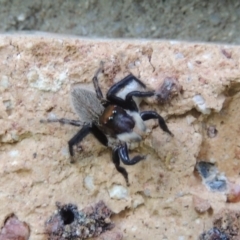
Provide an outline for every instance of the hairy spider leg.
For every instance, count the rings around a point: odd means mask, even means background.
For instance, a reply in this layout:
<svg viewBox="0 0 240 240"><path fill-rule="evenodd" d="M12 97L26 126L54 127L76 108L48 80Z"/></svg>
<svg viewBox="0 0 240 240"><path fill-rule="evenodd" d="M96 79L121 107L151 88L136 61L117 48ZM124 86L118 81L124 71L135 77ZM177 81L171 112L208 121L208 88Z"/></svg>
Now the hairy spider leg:
<svg viewBox="0 0 240 240"><path fill-rule="evenodd" d="M94 85L95 90L97 97L100 101L104 100L104 98L100 87L98 81L98 77L99 73L103 71L103 62L101 62L100 65L99 69L96 72L92 80Z"/></svg>
<svg viewBox="0 0 240 240"><path fill-rule="evenodd" d="M56 119L54 118L55 119L40 120L41 123L47 123L54 122L58 122L62 124L67 124L75 126L83 126L84 123L78 120L72 120L64 118L57 119L56 117Z"/></svg>
<svg viewBox="0 0 240 240"><path fill-rule="evenodd" d="M71 138L68 142L69 148L69 152L72 158L74 155L73 146L77 144L82 141L82 139L88 135L88 134L92 133L97 139L97 140L105 146L108 146L108 140L106 136L93 124L89 124L84 126L78 132L78 133ZM73 162L73 159L70 161Z"/></svg>
<svg viewBox="0 0 240 240"><path fill-rule="evenodd" d="M129 84L131 83L131 81L135 80L141 87L146 88L145 84L144 84L138 79L134 76L135 75L130 74L120 81L115 84L108 90L107 95L107 100L108 100L112 103L116 104L121 107L128 110L134 111L138 111L138 108L136 103L135 102L132 97L149 97L154 95L154 92L148 92L134 91L130 92L126 95L125 100L120 97L116 96L116 95L121 89L125 87Z"/></svg>
<svg viewBox="0 0 240 240"><path fill-rule="evenodd" d="M165 121L157 112L153 111L142 111L144 112L140 112L140 115L144 122L145 121L151 119L158 119L158 121L160 128L164 131L168 133L172 136L174 136L168 128L165 122Z"/></svg>

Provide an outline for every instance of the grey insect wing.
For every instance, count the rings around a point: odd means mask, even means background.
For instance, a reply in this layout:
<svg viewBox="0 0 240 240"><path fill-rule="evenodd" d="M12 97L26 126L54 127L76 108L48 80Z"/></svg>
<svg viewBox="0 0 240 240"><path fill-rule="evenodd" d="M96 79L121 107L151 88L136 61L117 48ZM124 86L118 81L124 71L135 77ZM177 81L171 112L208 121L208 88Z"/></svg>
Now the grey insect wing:
<svg viewBox="0 0 240 240"><path fill-rule="evenodd" d="M99 117L103 112L104 108L94 92L89 91L89 90L78 87L74 87L71 92L71 99L73 107L73 108L80 118L81 121L88 123L93 122L97 122Z"/></svg>

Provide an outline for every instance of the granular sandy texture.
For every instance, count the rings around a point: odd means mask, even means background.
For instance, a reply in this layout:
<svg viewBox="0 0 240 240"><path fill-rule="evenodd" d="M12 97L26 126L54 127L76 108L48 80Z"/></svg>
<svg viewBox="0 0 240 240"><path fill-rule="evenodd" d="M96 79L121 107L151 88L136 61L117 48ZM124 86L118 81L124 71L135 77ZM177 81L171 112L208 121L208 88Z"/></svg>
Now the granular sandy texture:
<svg viewBox="0 0 240 240"><path fill-rule="evenodd" d="M228 188L223 192L211 191L203 184L202 180L194 170L198 161L212 162L216 165L219 172L225 175L230 183L240 185L239 172L240 112L239 107L240 73L239 69L240 47L236 46L214 45L160 41L97 41L74 38L69 39L56 36L33 36L9 35L0 37L0 164L0 222L2 227L6 216L14 212L20 220L29 224L31 231L30 240L46 239L44 232L44 223L55 210L55 202L76 204L79 210L102 199L115 214L113 218L116 230L123 234L123 239L195 239L212 226L212 213L216 214L225 209L238 210L240 202L227 203ZM181 87L181 95L175 94L165 103L158 102L157 98L147 99L140 109L153 109L163 116L175 137L170 136L159 128L154 120L150 120L147 124L150 131L137 148L130 152L134 155L141 153L148 158L134 166L125 166L129 174L130 187L127 187L122 175L117 172L111 160L110 150L104 147L90 135L86 137L76 153L77 160L76 164L71 164L67 145L68 140L79 130L75 127L61 125L57 123L43 124L38 121L52 116L78 119L70 105L69 96L71 85L76 83L92 88L91 78L99 66L100 61L104 61L104 73L100 79L103 92L130 72L140 78L150 89L159 90L165 78L175 78ZM211 211L196 212L193 198L199 197L211 205ZM209 126L214 126L218 133L213 137L209 137Z"/></svg>

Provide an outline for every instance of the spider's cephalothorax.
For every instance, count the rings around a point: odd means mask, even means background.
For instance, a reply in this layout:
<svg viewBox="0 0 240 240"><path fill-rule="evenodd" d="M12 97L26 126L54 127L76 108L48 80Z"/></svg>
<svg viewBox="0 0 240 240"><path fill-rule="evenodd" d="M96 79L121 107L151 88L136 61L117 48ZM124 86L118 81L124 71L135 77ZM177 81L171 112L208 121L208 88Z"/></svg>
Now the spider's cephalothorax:
<svg viewBox="0 0 240 240"><path fill-rule="evenodd" d="M146 127L144 121L151 119L157 119L162 130L172 135L163 118L159 114L154 111L144 111L140 112L138 106L139 102L137 100L144 97L150 97L156 94L152 91L147 91L145 86L141 81L131 74L126 77L112 86L108 91L105 99L99 86L97 77L102 68L100 68L93 78L93 82L96 93L79 87L74 87L71 93L71 96L74 110L80 117L81 121L75 120L71 120L63 118L59 119L48 119L47 122L57 122L69 124L82 127L74 137L68 141L70 156L71 154L72 159L74 155L73 146L81 142L84 137L90 133L92 133L104 146L112 148L112 159L116 168L124 177L129 186L128 175L126 169L120 166L120 160L127 165L133 165L144 159L145 157L139 155L129 159L127 143L141 141L141 137L135 130L136 128L142 132L146 131Z"/></svg>

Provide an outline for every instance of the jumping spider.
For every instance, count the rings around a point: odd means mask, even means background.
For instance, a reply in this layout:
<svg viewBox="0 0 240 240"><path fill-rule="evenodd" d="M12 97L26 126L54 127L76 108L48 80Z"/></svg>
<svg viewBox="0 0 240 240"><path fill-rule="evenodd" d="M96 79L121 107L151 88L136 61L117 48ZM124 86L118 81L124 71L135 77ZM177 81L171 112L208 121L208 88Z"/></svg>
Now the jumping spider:
<svg viewBox="0 0 240 240"><path fill-rule="evenodd" d="M112 148L112 160L118 172L120 172L125 178L127 185L129 185L128 174L125 168L120 166L120 160L126 165L133 165L146 158L143 156L138 155L130 159L128 153L128 147L127 143L134 142L138 142L142 139L140 135L134 131L135 125L140 131L145 132L146 128L144 121L151 119L157 119L161 129L173 136L162 117L156 111L145 111L139 112L139 98L155 96L155 91L146 91L146 86L141 81L131 74L127 76L112 86L108 91L106 95L106 99L104 98L98 82L98 74L103 71L101 66L92 79L96 93L76 86L71 90L71 97L74 109L82 121L65 119L66 118L41 120L41 122L59 122L65 124L69 124L82 127L72 139L70 139L68 143L70 156L71 155L72 160L74 155L73 146L82 141L84 137L91 133L105 146Z"/></svg>

